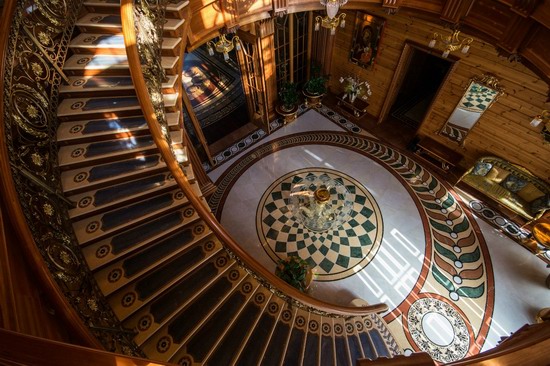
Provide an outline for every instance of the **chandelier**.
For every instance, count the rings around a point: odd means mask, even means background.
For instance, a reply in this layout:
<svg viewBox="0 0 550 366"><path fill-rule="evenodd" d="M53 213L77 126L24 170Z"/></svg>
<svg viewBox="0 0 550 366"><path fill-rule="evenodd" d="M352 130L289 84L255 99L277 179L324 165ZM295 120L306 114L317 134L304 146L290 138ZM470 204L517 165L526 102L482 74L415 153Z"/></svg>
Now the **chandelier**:
<svg viewBox="0 0 550 366"><path fill-rule="evenodd" d="M241 48L240 39L238 36L234 36L231 40L227 39L225 34L221 34L217 42L209 41L207 43L207 49L210 56L214 56L214 49L219 53L223 53L224 59L225 61L229 60L229 52L235 48L239 52Z"/></svg>
<svg viewBox="0 0 550 366"><path fill-rule="evenodd" d="M457 50L462 48L461 52L465 54L469 51L470 45L473 41L473 39L469 37L464 38L461 40L459 39L460 31L455 29L452 34L453 35L444 36L436 32L432 36L432 38L428 45L431 48L435 47L438 38L443 44L445 48L442 54L443 59L448 57L449 53Z"/></svg>
<svg viewBox="0 0 550 366"><path fill-rule="evenodd" d="M315 31L319 31L321 25L322 26L331 30L330 34L334 35L339 24L343 29L345 26L345 20L346 14L342 13L337 16L338 11L340 7L346 4L349 0L320 0L320 3L326 7L326 11L327 15L324 17L316 16Z"/></svg>

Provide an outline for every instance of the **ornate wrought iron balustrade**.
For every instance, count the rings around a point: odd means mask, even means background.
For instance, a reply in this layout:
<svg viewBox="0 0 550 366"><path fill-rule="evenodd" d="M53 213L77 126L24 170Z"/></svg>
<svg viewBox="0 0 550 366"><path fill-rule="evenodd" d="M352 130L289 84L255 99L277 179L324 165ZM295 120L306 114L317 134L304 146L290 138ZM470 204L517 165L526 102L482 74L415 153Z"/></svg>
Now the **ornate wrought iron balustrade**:
<svg viewBox="0 0 550 366"><path fill-rule="evenodd" d="M75 309L83 323L107 350L138 356L142 355L132 340L132 335L122 327L104 298L79 249L68 214L69 203L62 194L57 157L56 132L57 126L58 88L63 79L67 79L62 70L75 23L83 1L52 1L37 0L31 1L5 2L6 9L14 9L9 33L1 36L6 38L2 79L3 85L2 112L3 124L0 128L4 132L0 142L2 174L11 174L13 184L6 183L2 191L12 216L21 217L21 222L26 220L27 227L21 226L25 232L22 237L33 237L34 244L27 246L29 257L38 252L50 272L51 276L70 305ZM17 196L20 205L12 204L11 196Z"/></svg>

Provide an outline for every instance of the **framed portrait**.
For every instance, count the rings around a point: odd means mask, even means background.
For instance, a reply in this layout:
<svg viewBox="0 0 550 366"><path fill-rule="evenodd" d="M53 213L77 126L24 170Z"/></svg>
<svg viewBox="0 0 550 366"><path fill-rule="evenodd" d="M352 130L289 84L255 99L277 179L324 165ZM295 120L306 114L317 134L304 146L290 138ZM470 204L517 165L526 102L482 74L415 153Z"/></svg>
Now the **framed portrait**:
<svg viewBox="0 0 550 366"><path fill-rule="evenodd" d="M382 37L385 19L381 18L359 11L358 10L356 17L355 29L350 52L350 61L366 68L374 64L378 53L378 49L381 38Z"/></svg>

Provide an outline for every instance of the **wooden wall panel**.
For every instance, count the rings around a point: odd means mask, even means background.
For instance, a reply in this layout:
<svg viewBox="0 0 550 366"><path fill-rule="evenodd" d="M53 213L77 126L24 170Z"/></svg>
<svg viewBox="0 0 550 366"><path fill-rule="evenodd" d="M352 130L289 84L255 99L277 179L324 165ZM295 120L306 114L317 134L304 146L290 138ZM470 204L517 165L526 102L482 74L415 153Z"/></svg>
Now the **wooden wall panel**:
<svg viewBox="0 0 550 366"><path fill-rule="evenodd" d="M460 58L460 62L434 104L434 109L426 118L418 132L421 135L428 135L466 156L461 164L466 169L478 158L485 155L495 155L524 166L542 178L550 181L550 144L543 144L540 132L543 126L531 127L529 123L534 116L540 113L542 109L549 109L548 99L549 85L529 69L520 63L511 63L505 58L499 57L496 48L482 40L475 38L469 53L464 55L457 51L452 54ZM359 67L348 60L355 24L356 11L346 11L348 23L345 29L337 29L334 53L329 84L332 92L337 93L343 91L343 86L337 81L341 76L356 75L370 82L373 94L369 100L368 112L375 117L379 116L399 59L406 41L410 41L426 45L434 31L447 34L448 30L439 25L426 22L403 10L394 15L388 15L378 7L373 7L366 12L385 18L386 24L375 65L367 69ZM471 77L480 75L484 73L491 73L497 76L506 92L483 116L478 124L471 132L463 148L437 134L453 110L466 88Z"/></svg>
<svg viewBox="0 0 550 366"><path fill-rule="evenodd" d="M55 314L51 306L46 303L47 295L41 290L33 272L27 264L22 250L19 246L20 242L9 219L5 205L0 197L0 320L0 327L5 329L49 339L73 343L77 342L76 338L68 333L60 317Z"/></svg>

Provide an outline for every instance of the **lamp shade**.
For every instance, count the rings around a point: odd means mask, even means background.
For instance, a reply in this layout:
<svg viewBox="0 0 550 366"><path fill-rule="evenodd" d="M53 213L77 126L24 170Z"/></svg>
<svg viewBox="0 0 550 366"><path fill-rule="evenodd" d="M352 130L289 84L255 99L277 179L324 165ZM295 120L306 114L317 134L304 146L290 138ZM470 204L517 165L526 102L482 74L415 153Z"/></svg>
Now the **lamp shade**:
<svg viewBox="0 0 550 366"><path fill-rule="evenodd" d="M327 16L331 19L332 19L337 15L340 5L338 1L329 1L328 3L327 1L326 8Z"/></svg>

